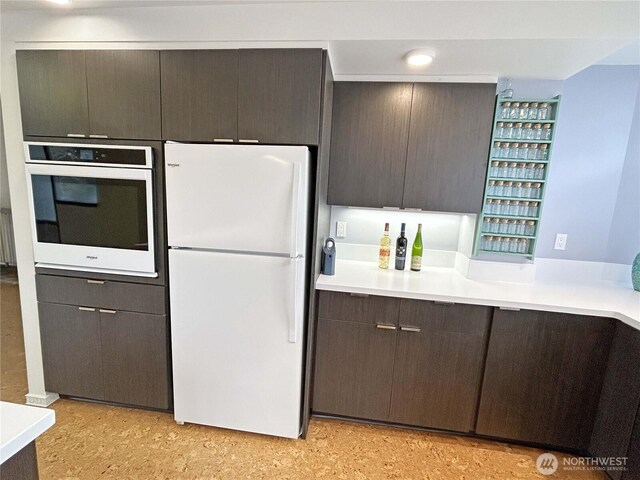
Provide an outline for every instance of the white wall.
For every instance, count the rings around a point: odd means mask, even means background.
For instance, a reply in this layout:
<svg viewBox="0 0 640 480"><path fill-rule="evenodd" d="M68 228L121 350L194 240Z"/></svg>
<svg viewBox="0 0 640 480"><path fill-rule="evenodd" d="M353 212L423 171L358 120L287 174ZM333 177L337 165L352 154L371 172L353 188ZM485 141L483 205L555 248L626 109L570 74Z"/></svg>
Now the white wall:
<svg viewBox="0 0 640 480"><path fill-rule="evenodd" d="M640 252L640 90L636 98L635 107L627 150L620 181L616 203L613 214L608 242L606 261L613 263L630 264L635 256Z"/></svg>
<svg viewBox="0 0 640 480"><path fill-rule="evenodd" d="M401 223L406 223L406 235L411 243L415 237L418 223L423 224L423 244L425 249L458 252L462 225L465 215L423 212L375 209L332 206L331 211L331 224L330 235L335 239L337 244L344 243L366 245L378 245L384 230L384 223L390 223L390 235L393 240L399 236ZM347 238L336 238L336 221L347 221ZM475 215L469 215L471 221L475 221Z"/></svg>
<svg viewBox="0 0 640 480"><path fill-rule="evenodd" d="M565 81L563 85L559 117L551 160L536 252L537 257L601 262L606 261L609 236L631 129L631 124L640 82L640 69L636 66L593 66ZM567 249L563 251L553 249L556 233L568 233Z"/></svg>

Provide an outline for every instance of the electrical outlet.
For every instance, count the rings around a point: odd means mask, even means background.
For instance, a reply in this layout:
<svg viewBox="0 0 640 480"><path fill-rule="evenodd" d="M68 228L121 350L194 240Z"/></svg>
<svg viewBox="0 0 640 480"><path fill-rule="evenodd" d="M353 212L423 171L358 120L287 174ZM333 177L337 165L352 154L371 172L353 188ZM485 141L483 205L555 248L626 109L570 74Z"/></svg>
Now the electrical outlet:
<svg viewBox="0 0 640 480"><path fill-rule="evenodd" d="M336 224L336 237L339 238L346 238L347 232L347 222L341 221L337 221Z"/></svg>
<svg viewBox="0 0 640 480"><path fill-rule="evenodd" d="M565 250L566 248L567 239L568 235L566 234L558 233L556 236L555 244L554 249L559 250Z"/></svg>

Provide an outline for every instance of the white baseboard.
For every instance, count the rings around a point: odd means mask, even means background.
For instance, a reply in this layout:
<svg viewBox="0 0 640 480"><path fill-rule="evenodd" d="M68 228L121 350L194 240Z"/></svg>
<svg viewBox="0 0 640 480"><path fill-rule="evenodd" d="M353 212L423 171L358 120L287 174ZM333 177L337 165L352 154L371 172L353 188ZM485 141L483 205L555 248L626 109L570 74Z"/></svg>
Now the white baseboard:
<svg viewBox="0 0 640 480"><path fill-rule="evenodd" d="M58 394L50 392L46 392L45 395L37 394L29 394L25 395L27 405L42 407L47 407L53 403L60 398Z"/></svg>

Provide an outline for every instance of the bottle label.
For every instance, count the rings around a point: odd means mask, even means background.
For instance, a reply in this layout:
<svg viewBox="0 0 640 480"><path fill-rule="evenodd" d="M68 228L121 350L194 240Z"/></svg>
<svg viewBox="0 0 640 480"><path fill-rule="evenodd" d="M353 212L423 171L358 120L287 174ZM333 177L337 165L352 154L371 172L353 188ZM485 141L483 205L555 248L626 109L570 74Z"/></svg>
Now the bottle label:
<svg viewBox="0 0 640 480"><path fill-rule="evenodd" d="M379 255L382 257L386 257L390 256L390 251L389 249L385 249L381 248L379 252Z"/></svg>
<svg viewBox="0 0 640 480"><path fill-rule="evenodd" d="M420 270L421 268L422 261L422 257L420 256L412 256L411 263L411 269L414 270Z"/></svg>

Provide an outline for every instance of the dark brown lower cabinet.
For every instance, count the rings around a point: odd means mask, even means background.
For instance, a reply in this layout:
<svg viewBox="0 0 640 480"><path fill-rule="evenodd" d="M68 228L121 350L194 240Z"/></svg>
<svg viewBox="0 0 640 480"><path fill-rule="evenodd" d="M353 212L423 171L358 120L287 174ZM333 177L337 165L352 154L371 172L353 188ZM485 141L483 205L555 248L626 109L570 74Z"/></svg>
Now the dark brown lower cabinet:
<svg viewBox="0 0 640 480"><path fill-rule="evenodd" d="M622 473L622 480L640 480L640 407L637 413L634 427L632 433L631 439L628 447L627 454L626 470Z"/></svg>
<svg viewBox="0 0 640 480"><path fill-rule="evenodd" d="M95 308L82 307L39 302L40 330L42 349L45 386L48 391L74 396L103 400L104 397L100 323L99 311Z"/></svg>
<svg viewBox="0 0 640 480"><path fill-rule="evenodd" d="M8 480L35 480L39 479L36 448L35 439L0 465L0 478Z"/></svg>
<svg viewBox="0 0 640 480"><path fill-rule="evenodd" d="M615 325L612 320L604 318L526 310L512 311L495 309L476 429L478 434L584 451L588 450L608 359L610 347Z"/></svg>
<svg viewBox="0 0 640 480"><path fill-rule="evenodd" d="M474 428L478 394L481 380L492 308L470 305L438 304L434 302L402 299L400 307L399 328L394 370L391 405L389 420L393 422L433 428L470 432Z"/></svg>
<svg viewBox="0 0 640 480"><path fill-rule="evenodd" d="M380 328L381 325L320 318L317 336L313 407L314 412L377 420L387 420L388 416L393 372L393 363L397 332L396 327L391 325L387 328Z"/></svg>
<svg viewBox="0 0 640 480"><path fill-rule="evenodd" d="M64 395L162 409L170 408L167 323L165 315L139 313L39 302L40 329L46 390Z"/></svg>
<svg viewBox="0 0 640 480"><path fill-rule="evenodd" d="M467 305L437 304L433 302L332 292L321 292L319 309L320 315L317 337L313 405L313 412L459 431L468 432L473 430L492 308Z"/></svg>
<svg viewBox="0 0 640 480"><path fill-rule="evenodd" d="M169 407L168 389L166 316L128 312L100 310L105 399L115 402L164 409Z"/></svg>
<svg viewBox="0 0 640 480"><path fill-rule="evenodd" d="M638 409L640 404L640 331L618 321L611 348L606 375L604 382L589 451L593 457L622 457L627 456ZM623 470L609 470L609 475L615 480L623 479ZM635 447L640 449L640 445Z"/></svg>

